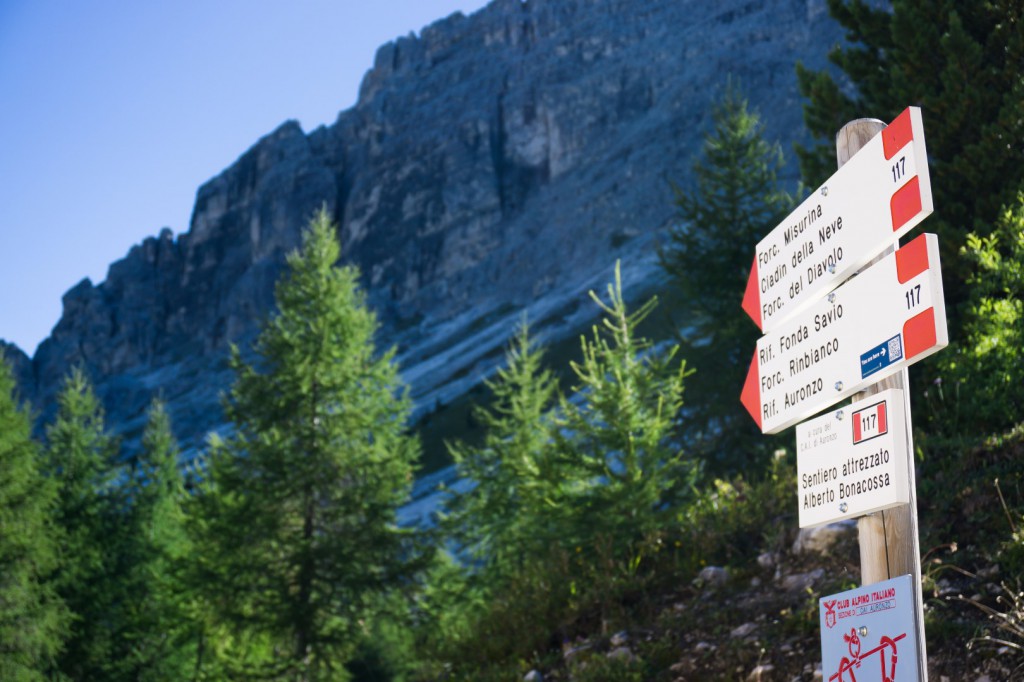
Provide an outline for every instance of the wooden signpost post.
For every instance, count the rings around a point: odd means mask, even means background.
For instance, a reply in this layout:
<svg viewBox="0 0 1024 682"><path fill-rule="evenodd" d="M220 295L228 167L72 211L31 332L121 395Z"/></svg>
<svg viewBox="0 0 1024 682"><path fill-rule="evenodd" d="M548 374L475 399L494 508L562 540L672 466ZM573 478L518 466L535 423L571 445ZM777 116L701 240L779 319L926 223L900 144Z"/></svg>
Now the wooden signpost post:
<svg viewBox="0 0 1024 682"><path fill-rule="evenodd" d="M867 118L849 123L836 135L840 169L758 244L742 305L764 333L755 350L740 399L764 433L776 433L853 395L854 403L797 426L798 494L801 528L857 517L861 548L862 589L820 599L823 657L829 661L831 681L927 679L917 526L911 418L906 376L908 366L948 345L937 237L924 233L897 250L898 241L933 211L921 110L910 106L888 126ZM878 654L878 666L865 664L869 657Z"/></svg>

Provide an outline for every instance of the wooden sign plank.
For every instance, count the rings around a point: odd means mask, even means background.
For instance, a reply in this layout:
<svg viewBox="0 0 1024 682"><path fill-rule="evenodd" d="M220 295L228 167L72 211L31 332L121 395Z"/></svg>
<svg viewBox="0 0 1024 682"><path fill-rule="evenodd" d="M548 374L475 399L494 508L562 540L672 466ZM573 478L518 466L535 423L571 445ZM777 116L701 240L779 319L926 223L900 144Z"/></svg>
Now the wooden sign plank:
<svg viewBox="0 0 1024 682"><path fill-rule="evenodd" d="M743 301L743 308L764 332L772 331L815 302L920 223L933 209L923 125L919 108L909 107L865 145L824 184L813 193L758 244Z"/></svg>
<svg viewBox="0 0 1024 682"><path fill-rule="evenodd" d="M902 391L889 389L796 426L799 524L802 528L853 518L910 502L910 486L908 477L906 429Z"/></svg>
<svg viewBox="0 0 1024 682"><path fill-rule="evenodd" d="M948 345L937 236L925 233L902 248L885 257L799 315L759 340L740 399L764 433L776 433L822 410Z"/></svg>

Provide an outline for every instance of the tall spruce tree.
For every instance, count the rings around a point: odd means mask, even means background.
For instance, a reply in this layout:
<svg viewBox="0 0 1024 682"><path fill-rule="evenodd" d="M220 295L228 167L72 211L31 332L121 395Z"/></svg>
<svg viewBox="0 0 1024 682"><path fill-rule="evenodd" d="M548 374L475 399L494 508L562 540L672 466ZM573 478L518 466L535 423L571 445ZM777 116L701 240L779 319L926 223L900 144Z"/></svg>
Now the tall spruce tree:
<svg viewBox="0 0 1024 682"><path fill-rule="evenodd" d="M238 376L225 407L235 431L210 458L210 490L204 497L205 528L210 539L203 544L215 552L206 565L215 581L208 596L231 635L231 654L240 662L230 674L294 680L338 680L347 677L344 669L376 597L402 580L410 567L410 533L396 527L396 510L407 498L419 446L405 431L410 406L393 360L394 350L378 355L373 340L378 325L359 286L356 267L338 267L339 247L335 228L324 209L311 222L299 250L288 257L288 272L275 291L278 311L257 339L252 365L235 349L231 363Z"/></svg>
<svg viewBox="0 0 1024 682"><path fill-rule="evenodd" d="M777 175L784 161L780 145L765 141L759 113L751 108L737 85L730 81L712 111L712 130L705 136L702 153L692 166L697 185L691 189L676 188L675 199L681 222L670 230L667 243L659 250L660 262L672 279L675 307L683 312L679 322L684 355L695 372L686 385L690 399L683 418L686 443L692 454L705 460L712 469L727 470L750 466L752 453L771 447L740 404L739 397L759 332L740 305L756 244L792 209L793 200L781 187Z"/></svg>
<svg viewBox="0 0 1024 682"><path fill-rule="evenodd" d="M193 663L194 628L189 619L189 597L181 580L181 565L190 553L190 543L186 534L183 506L187 495L179 461L179 450L171 429L170 417L163 402L157 398L150 406L142 439L142 448L131 477L131 533L126 580L131 588L124 606L126 627L123 635L127 652L117 663L120 674L127 679L146 681L187 679Z"/></svg>
<svg viewBox="0 0 1024 682"><path fill-rule="evenodd" d="M45 679L61 646L67 623L67 611L55 591L51 579L57 564L58 529L54 523L55 489L51 481L43 476L40 450L32 439L28 408L19 406L11 369L0 353L0 679L20 682Z"/></svg>
<svg viewBox="0 0 1024 682"><path fill-rule="evenodd" d="M910 104L923 109L935 212L924 227L939 234L943 257L944 286L950 313L966 299L971 263L956 257L970 231L983 238L991 233L1002 208L1011 204L1024 182L1024 80L1020 77L1024 58L1024 7L1019 0L987 0L983 2L960 2L956 0L893 0L891 7L875 7L861 0L828 0L830 12L846 30L852 46L833 48L829 58L857 88L855 94L847 94L828 71L816 72L797 66L800 89L809 100L804 110L807 127L823 142L808 148L798 148L804 181L815 188L836 170L834 136L844 123L856 118L875 117L889 122Z"/></svg>
<svg viewBox="0 0 1024 682"><path fill-rule="evenodd" d="M524 561L541 556L553 539L547 531L550 507L565 479L554 447L549 412L556 405L558 384L552 373L543 367L543 352L530 337L528 324L523 320L506 352L506 366L498 370L496 380L486 382L495 398L488 407L478 406L473 413L486 430L484 442L479 448L456 444L449 447L460 477L472 484L462 492L453 492L447 505L449 527L455 540L485 570L487 582L496 585L520 569Z"/></svg>
<svg viewBox="0 0 1024 682"><path fill-rule="evenodd" d="M120 618L125 597L121 558L126 537L124 519L125 501L116 483L118 471L115 459L118 452L117 442L105 432L103 411L84 372L75 367L67 377L58 398L58 410L55 420L46 430L48 467L57 489L57 521L62 530L60 551L61 561L55 584L59 594L71 611L70 632L58 660L59 673L73 680L106 680L112 678L123 623Z"/></svg>

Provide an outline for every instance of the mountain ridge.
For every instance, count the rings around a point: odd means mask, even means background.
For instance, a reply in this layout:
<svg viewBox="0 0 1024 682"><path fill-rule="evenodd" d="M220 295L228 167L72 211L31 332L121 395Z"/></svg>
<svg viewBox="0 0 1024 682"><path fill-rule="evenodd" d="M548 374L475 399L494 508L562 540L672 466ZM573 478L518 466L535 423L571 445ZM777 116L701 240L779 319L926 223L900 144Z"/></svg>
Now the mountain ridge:
<svg viewBox="0 0 1024 682"><path fill-rule="evenodd" d="M615 259L623 260L628 289L647 291L659 281L652 242L674 218L668 179L688 185L691 156L698 150L710 107L727 72L739 79L766 122L766 137L789 144L802 135L801 110L792 63L799 59L815 69L825 66L825 51L842 37L820 0L736 0L720 3L618 0L583 1L498 0L468 16L458 13L381 47L361 84L358 102L330 124L305 133L295 121L285 121L198 189L188 231L176 236L168 228L132 247L98 285L86 279L64 294L62 318L32 358L12 352L23 394L49 416L60 381L72 365L81 364L93 378L113 429L131 440L138 436L150 398L163 394L183 442L193 446L220 424L219 395L232 381L224 360L230 342L246 347L271 311L274 285L312 212L324 205L339 223L345 261L360 266L368 299L382 322L381 346L396 345L420 414L467 391L491 371L520 311L526 309L548 339L574 332L596 315L584 299L586 289L606 282Z"/></svg>

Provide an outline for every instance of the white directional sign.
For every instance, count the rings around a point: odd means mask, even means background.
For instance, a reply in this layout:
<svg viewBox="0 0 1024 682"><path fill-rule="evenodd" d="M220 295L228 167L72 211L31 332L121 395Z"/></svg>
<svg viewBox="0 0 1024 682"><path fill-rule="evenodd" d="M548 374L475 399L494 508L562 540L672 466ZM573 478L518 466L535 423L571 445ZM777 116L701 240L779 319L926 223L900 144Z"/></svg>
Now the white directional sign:
<svg viewBox="0 0 1024 682"><path fill-rule="evenodd" d="M821 598L819 608L822 654L822 677L825 682L914 682L920 679L917 654L918 632L915 621L916 608L911 576L905 575L896 578Z"/></svg>
<svg viewBox="0 0 1024 682"><path fill-rule="evenodd" d="M758 244L742 306L764 332L772 331L839 284L922 221L933 209L923 126L919 109L911 106L868 143Z"/></svg>
<svg viewBox="0 0 1024 682"><path fill-rule="evenodd" d="M925 233L902 248L889 255L759 340L740 399L764 433L775 433L814 414L948 345L937 236Z"/></svg>
<svg viewBox="0 0 1024 682"><path fill-rule="evenodd" d="M906 427L902 391L890 389L796 426L799 526L803 528L861 516L911 501L908 474Z"/></svg>

